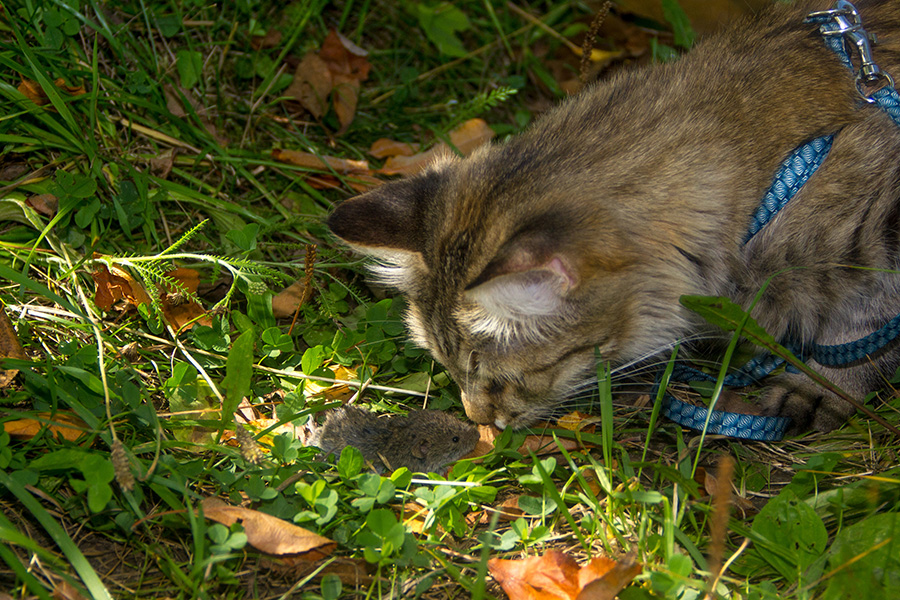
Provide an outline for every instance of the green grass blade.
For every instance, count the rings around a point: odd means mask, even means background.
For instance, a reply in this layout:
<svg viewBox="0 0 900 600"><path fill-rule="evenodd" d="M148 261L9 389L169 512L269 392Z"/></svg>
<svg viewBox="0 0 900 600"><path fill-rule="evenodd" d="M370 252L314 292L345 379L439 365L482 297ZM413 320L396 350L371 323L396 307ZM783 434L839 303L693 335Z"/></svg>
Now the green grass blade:
<svg viewBox="0 0 900 600"><path fill-rule="evenodd" d="M95 600L112 600L112 597L93 568L71 538L61 526L43 507L34 496L4 470L0 470L0 484L12 493L43 527L64 554L86 587L88 591Z"/></svg>

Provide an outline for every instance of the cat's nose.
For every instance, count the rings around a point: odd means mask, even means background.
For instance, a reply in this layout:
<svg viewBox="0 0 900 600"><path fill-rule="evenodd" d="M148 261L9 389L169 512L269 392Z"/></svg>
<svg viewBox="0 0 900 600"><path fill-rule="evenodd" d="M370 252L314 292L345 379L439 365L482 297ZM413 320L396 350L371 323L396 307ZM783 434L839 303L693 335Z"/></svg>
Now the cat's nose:
<svg viewBox="0 0 900 600"><path fill-rule="evenodd" d="M464 408L469 419L476 423L485 425L494 423L495 419L494 414L494 410L489 401L484 398L474 398L469 394L462 392L461 398Z"/></svg>

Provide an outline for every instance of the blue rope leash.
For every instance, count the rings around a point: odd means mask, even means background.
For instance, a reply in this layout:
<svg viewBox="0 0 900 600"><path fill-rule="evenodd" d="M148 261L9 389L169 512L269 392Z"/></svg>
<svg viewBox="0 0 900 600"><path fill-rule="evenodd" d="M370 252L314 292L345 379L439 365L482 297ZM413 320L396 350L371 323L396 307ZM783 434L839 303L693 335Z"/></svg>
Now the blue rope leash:
<svg viewBox="0 0 900 600"><path fill-rule="evenodd" d="M833 9L809 14L805 22L818 24L825 43L850 70L855 69L846 48L848 41L859 51L862 65L857 74L857 87L864 99L885 111L896 124L900 127L900 99L891 77L880 70L871 59L870 36L864 31L856 7L844 0L838 0ZM663 414L682 426L710 433L745 439L775 441L781 440L791 419L783 417L766 417L714 410L706 423L710 411L705 407L696 407L664 393L663 400ZM747 243L757 233L787 204L824 161L833 145L834 134L813 139L794 150L777 170L772 184L752 219L743 243ZM900 314L878 330L856 341L835 345L812 345L797 353L793 344L784 344L805 362L810 358L825 366L843 366L860 360L882 349L900 336ZM743 387L759 381L786 363L783 358L765 353L752 359L742 367L725 376L724 385L731 387ZM685 365L676 365L670 378L675 381L717 381L716 377ZM876 91L866 94L866 88L878 86ZM787 371L797 372L788 364Z"/></svg>
<svg viewBox="0 0 900 600"><path fill-rule="evenodd" d="M761 204L753 216L744 241L744 245L769 222L793 197L825 160L832 146L834 135L826 135L815 139L795 149L777 170L772 185L765 195Z"/></svg>

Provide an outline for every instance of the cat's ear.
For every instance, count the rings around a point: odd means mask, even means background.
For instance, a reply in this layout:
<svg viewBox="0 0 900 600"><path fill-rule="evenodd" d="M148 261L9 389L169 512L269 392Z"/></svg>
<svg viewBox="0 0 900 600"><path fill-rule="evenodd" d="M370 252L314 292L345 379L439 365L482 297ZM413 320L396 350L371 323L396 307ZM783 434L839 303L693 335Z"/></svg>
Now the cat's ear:
<svg viewBox="0 0 900 600"><path fill-rule="evenodd" d="M442 176L435 170L430 170L420 175L399 181L388 183L372 191L345 201L337 207L327 220L327 225L335 235L364 251L372 252L398 250L421 253L422 243L424 211L429 201L435 196Z"/></svg>
<svg viewBox="0 0 900 600"><path fill-rule="evenodd" d="M483 307L487 313L495 317L516 320L532 317L550 316L560 312L563 301L569 292L578 282L576 270L556 243L544 235L527 235L520 237L505 247L467 288L466 296Z"/></svg>

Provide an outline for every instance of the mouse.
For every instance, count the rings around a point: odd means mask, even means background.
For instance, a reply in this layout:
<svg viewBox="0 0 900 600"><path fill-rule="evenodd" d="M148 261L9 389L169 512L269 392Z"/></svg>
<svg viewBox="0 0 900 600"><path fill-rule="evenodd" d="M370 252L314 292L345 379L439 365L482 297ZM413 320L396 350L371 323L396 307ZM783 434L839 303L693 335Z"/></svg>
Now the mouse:
<svg viewBox="0 0 900 600"><path fill-rule="evenodd" d="M318 446L324 455L332 454L339 455L345 446L356 447L379 473L390 472L403 466L414 472L435 472L472 451L480 436L476 427L439 410L414 410L405 415L392 415L380 416L357 406L344 406L330 412L321 426L317 428L310 441L310 445Z"/></svg>

